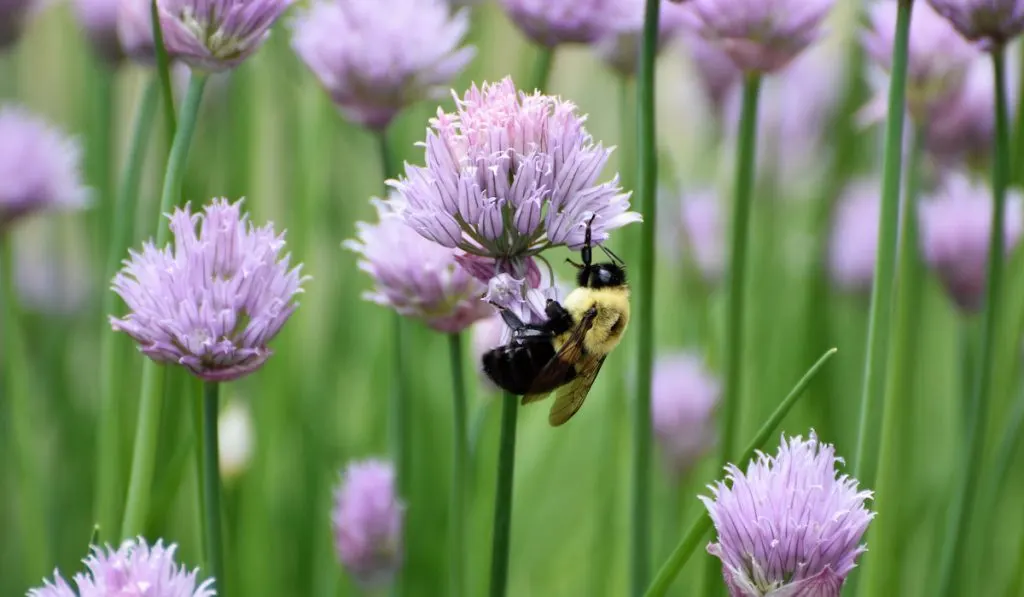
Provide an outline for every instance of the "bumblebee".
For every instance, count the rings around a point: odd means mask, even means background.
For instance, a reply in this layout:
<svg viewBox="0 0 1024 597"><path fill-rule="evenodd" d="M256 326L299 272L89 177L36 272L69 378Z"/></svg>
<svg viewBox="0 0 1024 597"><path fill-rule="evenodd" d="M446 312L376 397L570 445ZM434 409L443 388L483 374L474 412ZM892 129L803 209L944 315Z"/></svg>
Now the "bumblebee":
<svg viewBox="0 0 1024 597"><path fill-rule="evenodd" d="M546 321L538 324L525 324L511 311L502 308L501 315L513 334L508 343L483 354L483 370L496 385L513 394L522 395L523 405L541 400L557 390L556 397L549 414L549 423L553 426L563 425L580 409L607 356L618 344L627 327L630 315L629 288L626 281L625 264L612 251L600 246L612 261L592 264L591 217L587 226L579 264L569 261L577 270L577 287L565 297L564 304L551 300L545 306Z"/></svg>

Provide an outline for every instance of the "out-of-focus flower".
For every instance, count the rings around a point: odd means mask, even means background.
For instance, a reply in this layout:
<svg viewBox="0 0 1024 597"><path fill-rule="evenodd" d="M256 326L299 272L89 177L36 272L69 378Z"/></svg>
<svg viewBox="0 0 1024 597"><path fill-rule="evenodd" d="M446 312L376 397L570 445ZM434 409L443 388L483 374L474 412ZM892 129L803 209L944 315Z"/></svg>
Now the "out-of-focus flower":
<svg viewBox="0 0 1024 597"><path fill-rule="evenodd" d="M512 21L535 43L549 48L566 43L593 43L615 31L617 22L629 17L629 10L623 8L621 0L501 0L501 4Z"/></svg>
<svg viewBox="0 0 1024 597"><path fill-rule="evenodd" d="M917 2L912 14L908 55L907 101L910 112L918 122L929 119L930 108L937 99L946 96L959 87L972 63L983 55L976 47L969 43L927 4ZM870 9L870 25L862 35L862 45L876 66L886 73L891 69L897 9L897 2L874 3ZM886 76L872 78L876 82L875 97L862 113L862 118L873 122L886 117L888 81Z"/></svg>
<svg viewBox="0 0 1024 597"><path fill-rule="evenodd" d="M141 64L150 65L155 64L155 45L152 25L150 0L116 0L117 11L116 26L118 39L121 49L127 57ZM78 0L83 2L88 0ZM91 0L97 2L101 0Z"/></svg>
<svg viewBox="0 0 1024 597"><path fill-rule="evenodd" d="M120 61L123 56L122 46L118 36L118 17L120 0L75 0L73 4L77 17L94 49L98 56L110 64L115 64Z"/></svg>
<svg viewBox="0 0 1024 597"><path fill-rule="evenodd" d="M469 13L465 8L449 16L449 6L442 0L377 0L373 2L354 2L342 0L318 0L295 20L292 47L317 78L347 119L373 130L383 130L400 110L422 99L440 97L451 80L466 67L476 53L473 46L459 47L469 27Z"/></svg>
<svg viewBox="0 0 1024 597"><path fill-rule="evenodd" d="M725 51L715 43L703 37L697 25L691 20L681 36L690 59L695 68L704 91L708 98L712 111L718 114L721 110L731 89L742 79L742 72Z"/></svg>
<svg viewBox="0 0 1024 597"><path fill-rule="evenodd" d="M723 229L722 210L718 200L717 192L711 189L704 189L685 194L681 201L681 212L683 235L686 244L684 250L689 252L703 279L710 284L721 279L725 265L725 247Z"/></svg>
<svg viewBox="0 0 1024 597"><path fill-rule="evenodd" d="M699 31L706 38L714 42L731 57L737 67L745 71L768 73L781 69L820 36L822 22L834 5L835 0L691 0L687 6L697 18Z"/></svg>
<svg viewBox="0 0 1024 597"><path fill-rule="evenodd" d="M501 316L496 311L493 315L478 321L471 327L472 353L473 362L477 364L476 369L482 385L489 390L497 392L498 388L482 370L482 358L485 353L492 349L502 345L503 336L506 332L507 328Z"/></svg>
<svg viewBox="0 0 1024 597"><path fill-rule="evenodd" d="M221 411L218 418L219 471L222 477L226 479L235 479L247 470L252 457L254 446L254 431L251 413L247 403L241 400L230 400Z"/></svg>
<svg viewBox="0 0 1024 597"><path fill-rule="evenodd" d="M957 305L964 311L973 312L980 308L985 291L993 203L990 188L972 183L967 177L959 174L950 174L933 195L924 199L919 205L921 249L926 263L934 270ZM1004 233L1004 247L1007 252L1016 245L1021 235L1023 213L1020 195L1013 194L1007 198Z"/></svg>
<svg viewBox="0 0 1024 597"><path fill-rule="evenodd" d="M259 48L270 34L270 28L289 6L292 0L159 0L158 6L164 43L170 55L201 71L216 72L232 69L249 57ZM130 2L139 0L124 0Z"/></svg>
<svg viewBox="0 0 1024 597"><path fill-rule="evenodd" d="M19 229L14 246L14 275L20 306L25 310L53 316L70 316L80 312L87 306L94 286L95 270L89 258L87 233L80 226L69 230L66 222L38 220L24 223Z"/></svg>
<svg viewBox="0 0 1024 597"><path fill-rule="evenodd" d="M428 240L415 233L396 212L401 198L394 194L388 202L374 200L379 219L376 224L357 222L358 239L346 241L344 246L360 255L359 267L373 278L375 289L363 295L367 300L392 308L403 316L419 319L434 330L445 333L459 333L476 321L493 313L494 309L481 299L487 290L486 285L465 271L456 261L455 252Z"/></svg>
<svg viewBox="0 0 1024 597"><path fill-rule="evenodd" d="M625 77L632 76L637 68L644 24L645 0L618 0L620 16L610 24L610 30L594 43L594 48L600 58L620 75ZM659 51L679 33L690 20L689 15L682 7L662 3L660 10L658 43Z"/></svg>
<svg viewBox="0 0 1024 597"><path fill-rule="evenodd" d="M332 520L336 548L340 561L359 583L367 587L378 586L390 581L403 562L403 529L404 507L396 493L394 468L390 463L376 460L349 463L340 486L336 491Z"/></svg>
<svg viewBox="0 0 1024 597"><path fill-rule="evenodd" d="M85 206L90 196L81 179L81 151L78 143L20 107L0 104L0 234L20 217L46 210L77 209Z"/></svg>
<svg viewBox="0 0 1024 597"><path fill-rule="evenodd" d="M39 0L0 0L0 51L13 45L20 37L26 21L39 3Z"/></svg>
<svg viewBox="0 0 1024 597"><path fill-rule="evenodd" d="M721 383L707 370L700 356L689 353L682 353L659 358L655 365L652 382L651 399L651 413L654 432L671 472L678 477L687 473L715 442L713 414L721 394Z"/></svg>
<svg viewBox="0 0 1024 597"><path fill-rule="evenodd" d="M857 480L837 473L836 464L843 460L836 457L833 445L821 444L812 430L808 439L783 437L777 456L771 456L761 453L749 464L745 473L733 464L727 466L726 482L720 481L709 487L713 497L701 496L717 531L717 542L708 545L708 552L722 560L724 577L732 597L838 597L846 577L855 566L856 559L866 548L859 543L874 515L864 505L872 496L871 491L859 491Z"/></svg>
<svg viewBox="0 0 1024 597"><path fill-rule="evenodd" d="M104 597L144 595L148 597L215 597L214 579L208 579L198 584L198 570L189 571L175 562L176 544L165 547L160 539L154 546L148 546L145 540L141 538L126 541L116 551L108 545L104 548L93 547L91 554L83 560L88 569L86 573L75 574L74 581L78 591L73 590L57 570L53 581L46 580L44 586L29 590L28 597Z"/></svg>
<svg viewBox="0 0 1024 597"><path fill-rule="evenodd" d="M593 142L573 104L556 97L518 92L508 77L499 83L474 86L458 101L455 114L439 112L426 136L426 168L406 164L406 176L390 183L405 199L402 216L420 235L441 245L484 258L520 262L550 247L565 246L576 249L583 245L586 224L593 216L592 239L595 245L606 241L611 230L642 219L639 214L629 211L629 193L623 193L617 178L598 185L597 180L608 159L611 150ZM525 267L509 273L525 276Z"/></svg>
<svg viewBox="0 0 1024 597"><path fill-rule="evenodd" d="M850 184L839 199L836 205L831 231L828 262L830 275L835 284L843 289L856 292L869 291L873 283L877 251L878 225L880 206L879 191L881 184L874 180L861 180Z"/></svg>
<svg viewBox="0 0 1024 597"><path fill-rule="evenodd" d="M928 0L929 4L940 14L949 20L960 33L969 40L982 42L983 47L1005 44L1024 31L1024 1L1020 0Z"/></svg>
<svg viewBox="0 0 1024 597"><path fill-rule="evenodd" d="M139 345L140 351L158 362L181 364L196 376L208 381L226 381L246 375L258 369L273 354L267 345L299 305L293 300L306 279L299 274L302 265L289 269L290 255L279 256L285 244L283 235L276 234L271 224L256 229L240 210L241 201L230 203L224 198L205 206L203 214L193 214L188 205L170 215L170 227L175 239L173 246L158 248L148 241L141 252L132 251L122 270L114 278L112 287L124 300L130 311L123 319L110 317L112 329L129 334Z"/></svg>

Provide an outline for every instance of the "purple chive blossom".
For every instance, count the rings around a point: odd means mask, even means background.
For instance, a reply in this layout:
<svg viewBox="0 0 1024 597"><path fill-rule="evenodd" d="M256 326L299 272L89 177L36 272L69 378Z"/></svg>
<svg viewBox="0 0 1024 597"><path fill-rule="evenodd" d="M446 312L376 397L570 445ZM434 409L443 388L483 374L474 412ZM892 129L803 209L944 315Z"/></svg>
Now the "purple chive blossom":
<svg viewBox="0 0 1024 597"><path fill-rule="evenodd" d="M22 108L10 105L0 105L0 234L13 222L26 215L49 210L80 209L86 205L89 195L81 177L81 151L78 143Z"/></svg>
<svg viewBox="0 0 1024 597"><path fill-rule="evenodd" d="M725 265L725 247L723 233L722 209L718 201L717 191L710 189L700 189L685 193L679 203L679 220L664 220L668 223L662 237L675 240L672 250L683 252L685 262L694 264L706 283L716 283L722 278Z"/></svg>
<svg viewBox="0 0 1024 597"><path fill-rule="evenodd" d="M975 312L981 307L986 286L989 241L993 206L991 192L986 186L974 184L963 175L953 174L948 176L938 190L919 204L920 232L919 237L924 260L935 272L956 304L965 312ZM1022 230L1022 207L1020 195L1013 194L1007 199L1004 234L1005 250L1010 251L1019 241Z"/></svg>
<svg viewBox="0 0 1024 597"><path fill-rule="evenodd" d="M615 31L616 24L624 18L628 18L628 10L622 9L622 0L501 0L501 4L509 17L523 33L535 43L549 48L566 43L593 43Z"/></svg>
<svg viewBox="0 0 1024 597"><path fill-rule="evenodd" d="M140 64L149 65L155 64L155 45L152 26L150 0L116 0L118 14L116 24L119 43L125 55Z"/></svg>
<svg viewBox="0 0 1024 597"><path fill-rule="evenodd" d="M448 4L442 0L375 0L371 2L353 2L345 0L315 0L294 22L292 45L296 53L317 78L347 119L370 129L383 130L402 109L422 99L441 97L453 78L463 70L475 55L475 47L460 45L469 28L469 14L466 8L450 16Z"/></svg>
<svg viewBox="0 0 1024 597"><path fill-rule="evenodd" d="M106 597L144 595L148 597L215 597L212 578L198 584L198 570L189 571L175 562L176 544L164 546L161 540L149 547L142 537L122 543L120 549L93 547L90 555L83 560L89 571L74 575L75 592L56 570L53 582L46 580L44 586L29 590L27 597Z"/></svg>
<svg viewBox="0 0 1024 597"><path fill-rule="evenodd" d="M121 60L124 54L118 35L118 17L122 0L75 0L73 4L77 18L97 55L105 61L111 64L116 64Z"/></svg>
<svg viewBox="0 0 1024 597"><path fill-rule="evenodd" d="M701 33L699 20L691 18L681 37L702 88L714 113L719 114L730 92L742 78L742 72L725 51L712 41L704 38Z"/></svg>
<svg viewBox="0 0 1024 597"><path fill-rule="evenodd" d="M594 43L594 48L600 58L621 76L628 77L634 75L638 64L644 21L645 0L617 0L620 17L611 22L609 31ZM658 44L659 50L670 42L683 28L689 21L689 15L683 8L670 4L663 4L660 8Z"/></svg>
<svg viewBox="0 0 1024 597"><path fill-rule="evenodd" d="M769 73L779 70L820 37L822 22L834 5L836 0L693 0L687 3L698 20L698 29L704 37L714 42L731 57L737 67L745 71Z"/></svg>
<svg viewBox="0 0 1024 597"><path fill-rule="evenodd" d="M468 273L457 263L454 251L441 246L415 234L396 212L394 202L401 199L393 195L391 202L374 200L380 221L374 224L361 222L357 224L358 239L344 242L344 246L360 255L359 267L373 278L375 289L363 296L368 300L393 309L404 316L419 319L434 330L445 333L458 333L473 323L492 314L495 309L482 300L487 288L485 284Z"/></svg>
<svg viewBox="0 0 1024 597"><path fill-rule="evenodd" d="M832 280L840 288L854 292L868 292L873 284L877 247L880 200L879 196L880 182L873 180L863 180L852 183L843 193L836 205L829 246L828 265Z"/></svg>
<svg viewBox="0 0 1024 597"><path fill-rule="evenodd" d="M874 514L866 509L865 502L872 498L872 492L859 490L855 479L837 473L836 466L843 459L836 457L833 445L821 444L812 430L808 439L783 437L777 456L761 453L749 464L745 473L733 464L728 465L726 479L709 486L713 497L701 496L717 531L717 542L708 545L708 552L722 560L724 577L732 597L838 597L846 577L855 566L856 559L866 548L860 542Z"/></svg>
<svg viewBox="0 0 1024 597"><path fill-rule="evenodd" d="M394 467L389 463L376 460L349 463L336 494L331 518L337 553L342 564L363 587L373 587L388 583L402 564L403 554L403 530L404 506L396 494Z"/></svg>
<svg viewBox="0 0 1024 597"><path fill-rule="evenodd" d="M512 264L502 271L526 276L526 259L554 246L567 246L575 250L583 244L586 222L596 215L592 228L594 244L605 243L611 230L642 219L639 214L629 211L629 194L621 191L617 176L607 183L596 183L612 151L593 142L573 104L556 97L518 92L509 77L500 82L471 88L462 99L456 98L456 113L448 114L439 109L426 136L426 167L406 165L406 176L390 183L404 197L403 217L417 232L433 242L479 257Z"/></svg>
<svg viewBox="0 0 1024 597"><path fill-rule="evenodd" d="M169 54L187 64L194 69L211 72L225 71L236 67L254 53L263 43L270 34L269 29L290 5L292 0L159 0L160 21L165 44Z"/></svg>
<svg viewBox="0 0 1024 597"><path fill-rule="evenodd" d="M654 433L663 452L670 472L677 477L685 475L714 444L716 437L714 430L713 415L721 393L721 383L706 368L701 358L693 354L681 353L660 358L655 365L652 382L652 396L651 413Z"/></svg>
<svg viewBox="0 0 1024 597"><path fill-rule="evenodd" d="M972 41L980 41L984 47L989 48L1009 42L1024 30L1024 0L928 0L929 4L952 24L963 36Z"/></svg>
<svg viewBox="0 0 1024 597"><path fill-rule="evenodd" d="M301 266L289 269L290 255L279 256L285 244L283 236L275 233L271 224L257 229L240 211L241 201L233 203L220 199L205 207L203 214L193 214L188 205L170 215L170 227L175 239L173 246L158 248L148 241L141 252L132 251L122 270L114 277L112 286L131 310L124 319L110 318L113 330L126 332L138 343L140 351L158 362L178 363L203 380L224 381L238 378L257 370L273 353L266 345L279 331L298 305L294 300L306 278L300 275Z"/></svg>
<svg viewBox="0 0 1024 597"><path fill-rule="evenodd" d="M910 113L919 121L932 120L929 114L935 101L959 87L969 68L981 55L980 51L961 36L927 4L917 2L912 15L908 59L907 100ZM897 8L897 2L888 1L873 4L870 8L870 24L862 36L862 44L866 53L879 69L887 73L891 68ZM888 86L888 77L876 76L874 80L876 94L862 114L868 121L880 121L886 116Z"/></svg>

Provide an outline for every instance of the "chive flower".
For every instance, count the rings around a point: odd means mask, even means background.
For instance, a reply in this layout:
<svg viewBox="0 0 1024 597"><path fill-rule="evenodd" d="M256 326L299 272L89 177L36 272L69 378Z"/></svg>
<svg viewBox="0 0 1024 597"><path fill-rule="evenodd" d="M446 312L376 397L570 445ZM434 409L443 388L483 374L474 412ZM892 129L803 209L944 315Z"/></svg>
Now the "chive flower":
<svg viewBox="0 0 1024 597"><path fill-rule="evenodd" d="M395 473L392 463L376 460L366 460L349 464L337 489L331 519L337 553L342 564L359 584L368 589L389 583L403 562L403 531L404 507L396 493Z"/></svg>
<svg viewBox="0 0 1024 597"><path fill-rule="evenodd" d="M105 597L139 595L150 597L212 597L216 595L211 578L199 583L197 569L190 572L175 562L176 544L165 546L160 539L151 547L141 538L125 541L116 551L108 545L102 548L94 546L90 555L83 560L88 571L74 575L73 581L77 590L72 589L68 582L55 570L53 581L45 580L44 586L29 590L26 597Z"/></svg>
<svg viewBox="0 0 1024 597"><path fill-rule="evenodd" d="M525 278L528 258L552 247L567 246L574 251L583 245L586 223L592 219L592 243L604 243L612 230L642 219L638 213L629 211L629 195L620 188L617 175L609 182L597 183L612 151L595 142L583 127L584 119L573 104L554 96L517 91L510 77L498 82L473 87L457 100L454 114L441 111L431 120L425 144L425 167L406 164L404 177L390 183L403 197L402 217L417 233L442 246L496 262L494 274L499 270Z"/></svg>
<svg viewBox="0 0 1024 597"><path fill-rule="evenodd" d="M1024 31L1024 1L1020 0L928 0L929 4L944 17L968 40L980 42L983 47L988 49L1006 44Z"/></svg>
<svg viewBox="0 0 1024 597"><path fill-rule="evenodd" d="M652 396L651 412L654 434L663 453L668 470L676 478L685 475L714 444L716 440L713 416L721 394L721 383L705 366L701 357L691 353L680 353L660 357L655 364L652 381Z"/></svg>
<svg viewBox="0 0 1024 597"><path fill-rule="evenodd" d="M180 364L199 378L210 381L228 381L247 375L262 366L272 353L267 344L278 332L298 306L294 300L306 278L300 275L301 265L289 269L290 255L280 256L285 244L283 235L276 234L271 224L257 229L241 211L241 201L230 203L225 199L216 199L200 213L192 214L189 204L169 215L174 244L160 249L148 241L141 252L130 251L130 257L113 280L112 288L127 304L130 312L122 319L110 317L112 329L129 334L138 344L141 352L158 362Z"/></svg>
<svg viewBox="0 0 1024 597"><path fill-rule="evenodd" d="M121 49L125 56L138 63L147 66L155 66L155 44L152 25L150 0L116 0L118 12L116 22L117 34ZM82 3L89 0L78 0ZM100 0L90 0L96 2Z"/></svg>
<svg viewBox="0 0 1024 597"><path fill-rule="evenodd" d="M373 278L374 290L363 295L368 300L393 309L404 316L420 320L432 329L444 333L459 333L476 321L493 314L494 308L482 300L487 288L485 284L474 277L459 265L454 251L432 242L415 233L396 212L401 199L395 195L389 202L374 200L379 220L375 223L357 222L357 239L346 241L344 246L360 255L359 267Z"/></svg>
<svg viewBox="0 0 1024 597"><path fill-rule="evenodd" d="M634 75L637 69L643 34L646 0L618 0L617 7L618 18L611 21L607 32L592 45L596 53L618 76L627 77ZM657 43L659 51L672 41L684 28L689 21L689 14L682 8L673 4L661 4L659 19L659 33Z"/></svg>
<svg viewBox="0 0 1024 597"><path fill-rule="evenodd" d="M698 20L690 19L681 36L685 53L697 76L698 82L712 111L718 116L731 90L738 84L742 77L742 72L725 51L714 42L703 37Z"/></svg>
<svg viewBox="0 0 1024 597"><path fill-rule="evenodd" d="M294 20L292 46L295 52L316 77L348 120L373 130L384 130L401 109L423 99L442 97L445 89L475 56L475 47L461 45L469 27L469 9L463 9L450 16L448 4L443 0L375 0L371 2L354 2L343 0L316 0Z"/></svg>
<svg viewBox="0 0 1024 597"><path fill-rule="evenodd" d="M218 72L233 69L253 54L269 36L271 27L289 6L292 0L159 0L158 7L164 43L169 54L199 71ZM122 0L128 2L137 0Z"/></svg>
<svg viewBox="0 0 1024 597"><path fill-rule="evenodd" d="M629 17L629 11L621 0L499 0L507 15L520 30L534 43L549 48L568 43L592 43L615 32L616 24Z"/></svg>
<svg viewBox="0 0 1024 597"><path fill-rule="evenodd" d="M88 203L89 193L83 183L81 171L82 152L79 143L21 107L10 105L0 105L0 235L13 223L25 216L45 211L80 209Z"/></svg>
<svg viewBox="0 0 1024 597"><path fill-rule="evenodd" d="M690 0L687 4L697 19L697 28L704 37L715 43L728 54L738 68L744 71L768 73L781 69L820 37L822 22L835 4L835 0L760 0L754 3L747 0Z"/></svg>
<svg viewBox="0 0 1024 597"><path fill-rule="evenodd" d="M684 262L694 265L704 281L710 284L718 283L723 276L725 265L725 247L723 214L716 189L704 188L685 192L679 202L678 212L679 218L665 219L665 228L658 236L671 242L669 258L679 251L684 255Z"/></svg>
<svg viewBox="0 0 1024 597"><path fill-rule="evenodd" d="M731 464L726 467L726 479L709 486L712 497L700 496L709 513L717 533L716 541L708 546L708 552L722 561L724 578L731 597L838 597L846 577L855 566L856 558L866 550L861 540L874 514L865 507L873 492L860 490L855 479L837 473L836 466L843 459L836 457L833 445L820 443L813 430L806 441L801 437L783 438L778 453L772 457L761 452L748 464L746 472Z"/></svg>
<svg viewBox="0 0 1024 597"><path fill-rule="evenodd" d="M881 209L879 191L881 184L876 179L857 180L848 185L836 203L829 240L828 269L833 283L841 289L857 293L867 293L873 284L877 251L879 213Z"/></svg>
<svg viewBox="0 0 1024 597"><path fill-rule="evenodd" d="M78 21L97 56L109 64L116 64L123 58L124 54L118 35L118 16L120 9L121 0L74 0L73 6Z"/></svg>
<svg viewBox="0 0 1024 597"><path fill-rule="evenodd" d="M918 210L920 229L919 239L924 260L936 274L957 306L966 313L973 313L981 309L986 288L988 255L993 205L991 190L987 186L974 183L961 173L948 174L937 190L920 202ZM1007 253L1015 246L1021 237L1023 215L1021 197L1014 192L1007 198L1004 233L1004 248Z"/></svg>

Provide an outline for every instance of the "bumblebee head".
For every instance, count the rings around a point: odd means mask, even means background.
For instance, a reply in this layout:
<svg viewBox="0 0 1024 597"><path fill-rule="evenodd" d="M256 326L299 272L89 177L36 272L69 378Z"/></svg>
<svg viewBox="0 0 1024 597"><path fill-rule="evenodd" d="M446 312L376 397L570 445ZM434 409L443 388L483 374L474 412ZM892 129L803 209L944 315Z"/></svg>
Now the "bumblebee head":
<svg viewBox="0 0 1024 597"><path fill-rule="evenodd" d="M613 263L600 263L596 264L583 266L579 271L577 275L577 286L595 289L621 286L626 283L626 277L625 270L621 267Z"/></svg>

